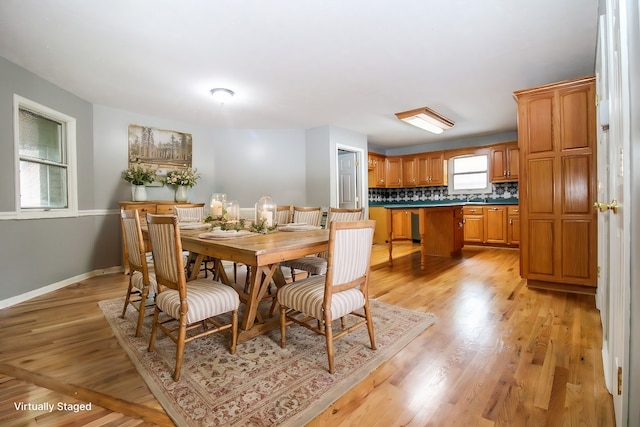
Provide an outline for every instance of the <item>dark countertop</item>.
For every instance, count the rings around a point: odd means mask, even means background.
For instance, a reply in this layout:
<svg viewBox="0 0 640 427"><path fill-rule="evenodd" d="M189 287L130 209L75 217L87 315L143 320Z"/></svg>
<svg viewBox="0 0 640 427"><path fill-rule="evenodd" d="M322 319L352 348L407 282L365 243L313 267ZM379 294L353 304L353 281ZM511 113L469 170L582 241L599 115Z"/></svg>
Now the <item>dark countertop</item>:
<svg viewBox="0 0 640 427"><path fill-rule="evenodd" d="M441 200L419 201L386 202L369 202L369 207L377 207L405 209L413 208L430 207L464 206L467 205L518 205L518 198L496 199L473 198L468 200L464 199L456 200Z"/></svg>

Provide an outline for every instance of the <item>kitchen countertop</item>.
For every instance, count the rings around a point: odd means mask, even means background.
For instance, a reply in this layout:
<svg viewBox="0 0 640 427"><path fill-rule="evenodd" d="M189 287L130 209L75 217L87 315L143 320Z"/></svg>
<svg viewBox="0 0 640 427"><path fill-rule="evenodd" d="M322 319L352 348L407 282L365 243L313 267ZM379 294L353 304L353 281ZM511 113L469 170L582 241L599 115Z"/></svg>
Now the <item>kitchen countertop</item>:
<svg viewBox="0 0 640 427"><path fill-rule="evenodd" d="M382 207L390 209L403 209L429 207L465 206L466 205L518 205L518 198L493 199L473 198L468 200L464 199L458 200L440 200L418 201L385 202L370 202L368 207Z"/></svg>

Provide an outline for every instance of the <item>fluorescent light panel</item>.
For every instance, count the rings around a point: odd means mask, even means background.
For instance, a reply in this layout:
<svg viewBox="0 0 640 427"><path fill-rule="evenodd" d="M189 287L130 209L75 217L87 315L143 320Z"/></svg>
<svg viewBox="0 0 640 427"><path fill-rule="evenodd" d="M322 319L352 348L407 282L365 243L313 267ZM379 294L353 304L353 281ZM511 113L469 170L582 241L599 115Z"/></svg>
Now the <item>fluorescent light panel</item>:
<svg viewBox="0 0 640 427"><path fill-rule="evenodd" d="M446 129L451 128L454 124L454 122L434 111L426 107L395 114L399 119L424 130L437 134L441 134Z"/></svg>

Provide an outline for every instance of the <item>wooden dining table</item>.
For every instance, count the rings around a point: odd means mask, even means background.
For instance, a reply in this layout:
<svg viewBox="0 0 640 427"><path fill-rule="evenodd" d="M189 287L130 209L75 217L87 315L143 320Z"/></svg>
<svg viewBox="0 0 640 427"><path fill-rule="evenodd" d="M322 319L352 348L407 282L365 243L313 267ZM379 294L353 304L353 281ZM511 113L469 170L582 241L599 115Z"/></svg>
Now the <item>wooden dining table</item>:
<svg viewBox="0 0 640 427"><path fill-rule="evenodd" d="M285 284L285 278L279 266L280 262L322 252L328 249L329 231L322 229L307 231L278 231L267 234L259 234L227 239L219 239L199 238L203 231L181 230L180 234L183 249L196 255L195 263L190 272L189 280L196 278L200 270L200 266L206 257L214 258L216 277L222 282L235 287L239 292L241 301L246 305L240 326L238 341L243 342L274 328L278 323L278 316L264 320L257 309L260 302L269 297L268 292L274 282L277 289ZM248 292L238 288L222 267L223 260L244 264L250 267L250 275Z"/></svg>

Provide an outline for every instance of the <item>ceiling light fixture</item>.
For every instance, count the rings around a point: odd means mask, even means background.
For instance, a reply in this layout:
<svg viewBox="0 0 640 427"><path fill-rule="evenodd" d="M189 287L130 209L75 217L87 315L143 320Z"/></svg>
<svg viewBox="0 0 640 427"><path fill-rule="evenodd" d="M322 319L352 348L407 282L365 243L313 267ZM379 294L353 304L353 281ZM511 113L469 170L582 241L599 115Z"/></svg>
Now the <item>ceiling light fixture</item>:
<svg viewBox="0 0 640 427"><path fill-rule="evenodd" d="M417 109L395 114L399 119L417 127L436 134L440 134L445 130L454 126L454 122L427 107Z"/></svg>
<svg viewBox="0 0 640 427"><path fill-rule="evenodd" d="M234 96L234 92L232 90L224 88L215 88L210 90L211 95L214 99L222 104L228 101Z"/></svg>

